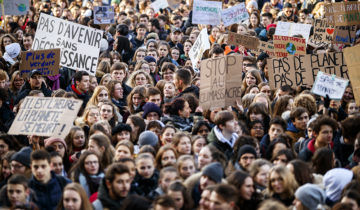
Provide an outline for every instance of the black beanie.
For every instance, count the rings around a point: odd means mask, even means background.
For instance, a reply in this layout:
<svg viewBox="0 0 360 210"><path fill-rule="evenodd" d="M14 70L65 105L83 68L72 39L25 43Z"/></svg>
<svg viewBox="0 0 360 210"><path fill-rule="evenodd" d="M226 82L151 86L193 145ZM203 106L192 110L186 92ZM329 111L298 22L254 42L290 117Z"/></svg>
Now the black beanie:
<svg viewBox="0 0 360 210"><path fill-rule="evenodd" d="M202 172L202 175L205 176L209 177L209 178L217 183L220 183L222 178L223 178L224 174L223 168L221 164L218 162L213 162L215 163L211 163L206 166L205 167Z"/></svg>
<svg viewBox="0 0 360 210"><path fill-rule="evenodd" d="M11 160L12 161L16 161L20 163L28 168L30 168L30 162L31 164L30 158L32 150L30 147L24 147L19 151L12 155Z"/></svg>
<svg viewBox="0 0 360 210"><path fill-rule="evenodd" d="M242 145L244 146L240 147L237 160L239 160L244 154L249 153L253 154L255 157L256 159L257 155L256 151L254 147L250 145Z"/></svg>
<svg viewBox="0 0 360 210"><path fill-rule="evenodd" d="M122 123L118 123L112 130L112 135L114 135L123 131L127 131L131 133L132 131L131 126L127 124Z"/></svg>

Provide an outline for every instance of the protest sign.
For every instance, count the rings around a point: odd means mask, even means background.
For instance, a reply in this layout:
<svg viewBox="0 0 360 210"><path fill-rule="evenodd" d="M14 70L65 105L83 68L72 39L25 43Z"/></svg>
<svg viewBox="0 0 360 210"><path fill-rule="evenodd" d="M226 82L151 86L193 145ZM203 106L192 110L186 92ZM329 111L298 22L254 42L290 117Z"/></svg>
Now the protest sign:
<svg viewBox="0 0 360 210"><path fill-rule="evenodd" d="M243 2L236 5L221 11L221 18L223 22L225 27L236 23L240 23L240 22L249 18L248 11L247 13L246 7L244 2Z"/></svg>
<svg viewBox="0 0 360 210"><path fill-rule="evenodd" d="M242 63L243 59L241 55L229 55L227 56L210 59L203 60L201 63L200 90L200 106L205 109L224 107L236 104L236 100L241 101L242 69Z"/></svg>
<svg viewBox="0 0 360 210"><path fill-rule="evenodd" d="M316 41L321 41L325 43L330 43L332 42L335 30L335 27L331 25L329 25L327 19L315 19L314 24L314 30L313 39Z"/></svg>
<svg viewBox="0 0 360 210"><path fill-rule="evenodd" d="M21 52L20 74L20 75L24 77L26 77L29 72L34 69L37 69L41 71L43 76L54 76L59 74L60 51L60 49L48 49L50 50L45 50L29 51Z"/></svg>
<svg viewBox="0 0 360 210"><path fill-rule="evenodd" d="M319 71L311 91L312 93L325 97L328 95L330 99L339 100L341 99L348 84L349 80L337 77L334 75L327 74L320 71Z"/></svg>
<svg viewBox="0 0 360 210"><path fill-rule="evenodd" d="M32 47L33 50L52 49L57 48L61 48L61 56L60 65L77 70L87 71L91 75L95 75L100 49L100 42L102 38L103 31L88 27L68 21L45 14L41 13L38 23L37 28Z"/></svg>
<svg viewBox="0 0 360 210"><path fill-rule="evenodd" d="M334 41L332 42L336 43L345 44L350 44L355 42L356 30L356 25L352 25L354 26L338 26L335 28Z"/></svg>
<svg viewBox="0 0 360 210"><path fill-rule="evenodd" d="M298 23L286 22L279 21L277 24L275 31L275 35L286 36L291 37L297 35L302 35L302 38L305 38L307 43L309 38L310 32L312 25L308 24L302 24Z"/></svg>
<svg viewBox="0 0 360 210"><path fill-rule="evenodd" d="M79 110L82 104L82 100L72 99L68 98L50 97L37 97L27 96L21 104L20 108L12 124L8 133L14 135L29 135L48 136L65 138L68 133L73 125L73 122L77 116Z"/></svg>
<svg viewBox="0 0 360 210"><path fill-rule="evenodd" d="M111 24L115 23L115 21L114 16L115 18L114 7L112 6L94 6L94 24L99 24L97 25L104 24Z"/></svg>
<svg viewBox="0 0 360 210"><path fill-rule="evenodd" d="M359 16L360 8L360 2L348 1L346 2L342 2L325 4L324 8L325 10L325 16L327 17L329 24L337 26L350 26L359 24L360 20L360 14Z"/></svg>
<svg viewBox="0 0 360 210"><path fill-rule="evenodd" d="M216 25L220 25L221 21L222 2L212 1L194 0L193 4L192 23L195 24L201 24Z"/></svg>
<svg viewBox="0 0 360 210"><path fill-rule="evenodd" d="M290 55L296 55L294 56L301 55L306 55L306 45L305 40L304 38L300 38L283 36L274 35L273 38L274 38L273 42L274 46L274 52L276 57L286 57Z"/></svg>
<svg viewBox="0 0 360 210"><path fill-rule="evenodd" d="M5 15L22 15L26 15L28 10L29 10L29 0L3 0L3 4L0 4L0 7L4 6L4 7L0 9L0 15L2 16L4 15L3 12L4 10Z"/></svg>
<svg viewBox="0 0 360 210"><path fill-rule="evenodd" d="M157 0L153 2L153 4L152 2L150 6L154 9L155 13L159 12L161 8L162 9L167 8L169 5L167 0Z"/></svg>
<svg viewBox="0 0 360 210"><path fill-rule="evenodd" d="M259 40L259 44L257 50L253 52L257 55L261 54L263 52L269 55L269 57L275 57L274 48L274 47L273 43L266 42L262 41Z"/></svg>
<svg viewBox="0 0 360 210"><path fill-rule="evenodd" d="M350 81L352 85L353 93L354 94L357 106L360 106L360 52L360 45L355 45L357 46L345 48L344 51L343 49L344 53L345 60L348 66L349 75Z"/></svg>
<svg viewBox="0 0 360 210"><path fill-rule="evenodd" d="M172 10L173 8L173 10L178 8L181 2L181 0L167 0L168 4L168 5Z"/></svg>
<svg viewBox="0 0 360 210"><path fill-rule="evenodd" d="M237 45L235 46L241 45L245 47L245 48L257 50L257 49L259 45L259 39L255 37L239 34L233 32L229 32L228 35L228 43L232 45Z"/></svg>
<svg viewBox="0 0 360 210"><path fill-rule="evenodd" d="M193 68L196 69L197 69L198 62L200 61L205 51L210 48L210 44L206 28L203 28L196 40L194 44L191 48L189 52L189 56L191 60Z"/></svg>
<svg viewBox="0 0 360 210"><path fill-rule="evenodd" d="M301 86L311 86L314 82L318 72L321 71L328 74L333 74L337 76L345 79L349 79L348 70L345 62L343 53L339 52L334 53L312 54L279 58L268 59L269 71L269 81L271 89L276 89L284 85L288 85L294 88Z"/></svg>

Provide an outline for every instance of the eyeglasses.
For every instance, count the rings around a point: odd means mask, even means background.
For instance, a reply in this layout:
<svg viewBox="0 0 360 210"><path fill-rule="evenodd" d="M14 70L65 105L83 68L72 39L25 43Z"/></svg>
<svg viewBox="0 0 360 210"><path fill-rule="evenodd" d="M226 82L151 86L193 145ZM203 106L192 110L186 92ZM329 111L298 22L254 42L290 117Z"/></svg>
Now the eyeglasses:
<svg viewBox="0 0 360 210"><path fill-rule="evenodd" d="M261 126L255 126L251 129L259 130L263 130L264 128Z"/></svg>
<svg viewBox="0 0 360 210"><path fill-rule="evenodd" d="M85 165L96 165L100 162L97 161L85 161Z"/></svg>
<svg viewBox="0 0 360 210"><path fill-rule="evenodd" d="M253 156L242 156L241 159L244 160L252 160L256 158Z"/></svg>
<svg viewBox="0 0 360 210"><path fill-rule="evenodd" d="M10 164L11 168L18 169L25 167L24 165L18 164L11 164L11 166Z"/></svg>

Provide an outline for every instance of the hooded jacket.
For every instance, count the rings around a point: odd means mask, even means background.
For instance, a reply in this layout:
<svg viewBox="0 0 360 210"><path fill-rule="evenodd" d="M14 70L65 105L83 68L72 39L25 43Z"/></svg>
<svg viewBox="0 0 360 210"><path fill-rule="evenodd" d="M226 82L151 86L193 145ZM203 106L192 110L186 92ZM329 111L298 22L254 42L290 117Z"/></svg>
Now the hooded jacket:
<svg viewBox="0 0 360 210"><path fill-rule="evenodd" d="M190 118L185 119L177 115L170 115L170 117L163 117L161 121L166 125L168 124L172 125L176 128L182 131L184 131L191 132L193 125L193 124Z"/></svg>
<svg viewBox="0 0 360 210"><path fill-rule="evenodd" d="M208 135L208 137L207 138L209 143L210 143L222 152L224 153L228 161L229 160L230 160L233 154L233 149L229 144L225 142L221 142L216 135L214 129L218 127L216 126L215 126Z"/></svg>

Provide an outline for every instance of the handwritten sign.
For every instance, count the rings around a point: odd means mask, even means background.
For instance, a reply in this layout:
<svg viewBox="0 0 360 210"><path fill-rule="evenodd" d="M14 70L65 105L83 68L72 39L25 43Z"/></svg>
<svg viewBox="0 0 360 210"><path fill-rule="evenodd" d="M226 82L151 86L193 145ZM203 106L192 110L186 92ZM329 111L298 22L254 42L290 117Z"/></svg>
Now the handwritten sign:
<svg viewBox="0 0 360 210"><path fill-rule="evenodd" d="M200 61L202 57L204 52L208 49L210 49L210 44L206 28L204 28L200 33L191 49L190 48L189 54L190 60L191 58L192 65L194 69L197 69L197 65L199 61Z"/></svg>
<svg viewBox="0 0 360 210"><path fill-rule="evenodd" d="M236 23L240 23L240 22L249 18L249 15L246 9L245 3L243 2L231 7L221 11L221 18L223 22L225 27Z"/></svg>
<svg viewBox="0 0 360 210"><path fill-rule="evenodd" d="M311 27L313 25L307 24L293 23L289 22L285 22L279 21L277 24L275 31L275 35L286 36L291 37L295 35L302 35L302 38L305 38L307 43L309 38Z"/></svg>
<svg viewBox="0 0 360 210"><path fill-rule="evenodd" d="M337 26L335 30L334 41L334 43L346 44L350 44L355 42L356 30L356 25L352 26Z"/></svg>
<svg viewBox="0 0 360 210"><path fill-rule="evenodd" d="M329 25L327 19L315 19L314 24L314 30L313 39L316 41L320 41L326 43L330 43L332 42L335 30L335 27L331 25Z"/></svg>
<svg viewBox="0 0 360 210"><path fill-rule="evenodd" d="M256 50L258 48L259 44L259 39L255 37L249 36L244 35L235 33L233 32L229 32L228 35L228 43L232 45L241 45L245 47L245 48L252 49Z"/></svg>
<svg viewBox="0 0 360 210"><path fill-rule="evenodd" d="M181 0L167 0L168 4L169 7L174 10L175 9L177 9L181 3Z"/></svg>
<svg viewBox="0 0 360 210"><path fill-rule="evenodd" d="M324 73L320 71L317 75L316 79L312 88L311 92L317 95L319 95L325 97L328 95L330 99L339 100L341 99L347 86L349 81L341 78Z"/></svg>
<svg viewBox="0 0 360 210"><path fill-rule="evenodd" d="M28 96L24 100L20 107L19 111L13 123L12 124L8 133L15 135L32 135L45 136L60 137L65 138L69 132L71 128L79 110L82 104L82 100L72 99L68 98L48 97L37 97Z"/></svg>
<svg viewBox="0 0 360 210"><path fill-rule="evenodd" d="M329 74L346 79L349 79L348 70L345 62L343 53L339 52L334 53L312 54L279 58L268 59L269 71L269 81L271 89L276 89L284 85L289 85L294 88L298 86L311 86L314 82L319 71Z"/></svg>
<svg viewBox="0 0 360 210"><path fill-rule="evenodd" d="M259 44L257 50L255 52L256 55L258 55L262 53L263 52L269 55L269 57L275 57L274 48L274 47L273 43L265 42L263 41L259 41Z"/></svg>
<svg viewBox="0 0 360 210"><path fill-rule="evenodd" d="M212 1L194 0L193 5L192 23L195 24L201 24L216 25L220 25L221 21L222 2Z"/></svg>
<svg viewBox="0 0 360 210"><path fill-rule="evenodd" d="M29 0L3 0L4 10L5 11L5 15L26 15L29 9ZM0 15L3 16L4 14L2 14L3 9L1 3L0 6Z"/></svg>
<svg viewBox="0 0 360 210"><path fill-rule="evenodd" d="M100 42L102 38L103 32L99 30L81 25L45 14L41 13L38 23L37 28L32 47L33 50L37 50L61 48L61 56L60 65L77 70L87 71L90 75L95 75L100 49Z"/></svg>
<svg viewBox="0 0 360 210"><path fill-rule="evenodd" d="M345 48L343 51L344 51L344 55L347 65L348 63L348 68L350 81L352 85L354 95L357 106L360 106L360 52L360 45L355 45L357 46Z"/></svg>
<svg viewBox="0 0 360 210"><path fill-rule="evenodd" d="M94 24L99 24L97 25L104 24L111 24L115 23L115 21L114 16L115 18L114 7L112 6L94 6Z"/></svg>
<svg viewBox="0 0 360 210"><path fill-rule="evenodd" d="M60 51L60 49L51 49L47 50L29 51L21 52L20 74L21 76L26 77L29 72L34 69L37 69L41 71L43 76L51 76L58 75L59 73Z"/></svg>
<svg viewBox="0 0 360 210"><path fill-rule="evenodd" d="M359 16L360 8L360 2L353 1L349 2L341 2L335 3L325 4L324 8L325 10L325 15L328 19L329 20L329 24L337 26L347 26L358 25L360 21L360 14Z"/></svg>
<svg viewBox="0 0 360 210"><path fill-rule="evenodd" d="M274 52L276 57L286 57L290 55L296 55L294 56L301 55L306 55L306 46L305 39L301 38L282 36L274 35L274 41L273 39L274 47Z"/></svg>
<svg viewBox="0 0 360 210"><path fill-rule="evenodd" d="M235 104L236 100L241 100L242 62L243 60L241 55L230 55L226 56L212 59L206 59L201 62L200 93L200 105L205 109L215 108L222 107L230 106Z"/></svg>
<svg viewBox="0 0 360 210"><path fill-rule="evenodd" d="M157 0L153 2L153 4L152 2L150 6L154 9L155 13L159 12L161 8L162 9L167 8L169 5L167 0Z"/></svg>

